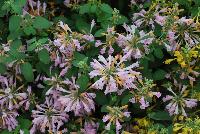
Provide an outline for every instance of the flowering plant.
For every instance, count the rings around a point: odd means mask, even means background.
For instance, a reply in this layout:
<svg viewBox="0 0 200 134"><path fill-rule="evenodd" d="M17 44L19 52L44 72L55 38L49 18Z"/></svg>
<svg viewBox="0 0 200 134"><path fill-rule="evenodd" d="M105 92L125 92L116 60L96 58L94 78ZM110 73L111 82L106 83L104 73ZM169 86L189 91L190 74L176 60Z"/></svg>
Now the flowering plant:
<svg viewBox="0 0 200 134"><path fill-rule="evenodd" d="M131 134L139 133L144 134L159 134L186 133L199 134L200 121L198 117L200 113L199 105L200 95L200 6L199 0L93 0L57 0L53 1L45 0L0 0L0 7L0 127L0 134L38 134L42 133L57 134Z"/></svg>

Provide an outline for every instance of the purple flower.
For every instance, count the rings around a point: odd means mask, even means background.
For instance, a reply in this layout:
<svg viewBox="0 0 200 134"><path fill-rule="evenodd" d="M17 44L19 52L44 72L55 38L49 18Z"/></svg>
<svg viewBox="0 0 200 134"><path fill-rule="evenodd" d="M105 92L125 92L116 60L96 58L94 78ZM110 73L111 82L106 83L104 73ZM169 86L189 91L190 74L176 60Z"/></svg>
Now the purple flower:
<svg viewBox="0 0 200 134"><path fill-rule="evenodd" d="M67 122L69 117L61 108L56 105L55 100L52 99L47 97L45 103L40 105L36 105L37 110L32 110L32 115L33 119L32 123L33 125L30 131L31 134L33 134L38 130L39 130L43 133L45 133L46 127L49 133L56 133L60 131L60 127L66 122Z"/></svg>
<svg viewBox="0 0 200 134"><path fill-rule="evenodd" d="M27 90L28 94L27 93L27 98L19 103L20 106L24 106L24 109L27 110L29 109L30 105L31 104L35 103L34 96L33 92L32 94L31 86L28 86Z"/></svg>
<svg viewBox="0 0 200 134"><path fill-rule="evenodd" d="M92 63L91 61L91 66L94 70L89 73L91 79L92 78L97 76L101 77L92 85L93 88L100 89L102 90L105 84L106 86L105 94L113 92L119 92L119 87L123 87L125 89L135 88L137 87L133 84L140 74L141 73L132 70L140 65L137 62L127 67L123 66L124 65L123 62L126 61L129 56L127 55L122 56L124 57L118 56L114 57L110 55L109 56L106 60L101 54L99 57L98 55L98 62L95 58Z"/></svg>
<svg viewBox="0 0 200 134"><path fill-rule="evenodd" d="M13 77L10 77L9 79L5 77L4 76L0 82L2 83L2 87L4 88L0 89L0 104L2 108L6 107L11 110L15 108L19 108L19 103L27 98L27 94L22 92L23 93L19 92L19 91L23 89L23 85L18 87L17 89L16 84L16 83L17 82L13 81Z"/></svg>
<svg viewBox="0 0 200 134"><path fill-rule="evenodd" d="M116 133L119 134L119 133L122 128L122 124L121 126L120 122L123 122L125 118L126 118L130 116L130 112L127 112L126 110L128 106L126 104L125 106L119 107L113 107L107 106L107 109L109 113L108 114L103 116L103 122L108 122L106 126L105 127L106 130L110 130L111 123L112 124L116 126Z"/></svg>
<svg viewBox="0 0 200 134"><path fill-rule="evenodd" d="M145 97L142 97L139 102L140 102L141 105L140 106L141 109L144 109L149 106L149 102L145 101L144 98Z"/></svg>
<svg viewBox="0 0 200 134"><path fill-rule="evenodd" d="M151 27L153 29L155 29L155 25L154 27L155 22L161 25L162 27L165 22L166 18L165 16L161 16L162 13L166 12L167 8L165 8L161 9L159 5L156 6L151 9L151 11L145 11L143 8L139 13L135 13L134 12L133 17L132 19L134 24L138 27L146 27L144 26Z"/></svg>
<svg viewBox="0 0 200 134"><path fill-rule="evenodd" d="M51 95L49 94L56 96L53 98L57 98L59 95L60 92L65 91L64 87L68 85L70 82L68 79L64 80L60 79L62 78L57 76L53 76L50 78L45 78L47 77L42 78L47 82L47 84L51 86L46 93L46 95ZM55 94L55 93L58 94L58 96L56 95Z"/></svg>
<svg viewBox="0 0 200 134"><path fill-rule="evenodd" d="M95 122L91 120L89 121L85 121L84 125L84 129L82 129L83 134L97 134L97 130L99 125L97 124L99 123L95 123Z"/></svg>
<svg viewBox="0 0 200 134"><path fill-rule="evenodd" d="M150 106L149 102L151 102L151 101L154 95L155 96L158 98L162 95L161 94L160 92L154 92L152 91L154 86L156 85L153 82L153 80L149 80L145 78L143 83L143 81L139 81L141 82L139 83L137 88L131 91L131 92L133 95L133 96L129 101L132 103L140 103L140 107L141 109L145 109Z"/></svg>
<svg viewBox="0 0 200 134"><path fill-rule="evenodd" d="M68 94L67 95L61 96L58 100L64 107L66 112L68 112L73 111L76 117L77 116L82 116L82 115L90 113L95 110L95 104L93 100L96 96L94 93L86 93L88 92L80 93L79 94L78 89L74 89L76 90L64 91Z"/></svg>
<svg viewBox="0 0 200 134"><path fill-rule="evenodd" d="M75 84L75 79L76 78L72 77L72 82L68 80L68 83L65 83L69 85L69 90L63 90L62 92L66 94L59 97L58 101L64 106L66 112L73 111L76 117L77 116L82 116L80 115L91 113L94 109L95 111L95 104L93 100L96 96L97 95L93 93L89 93L85 92L81 93L79 91L79 86Z"/></svg>
<svg viewBox="0 0 200 134"><path fill-rule="evenodd" d="M95 48L96 47L102 46L101 47L100 53L102 54L106 53L106 52L110 55L114 53L114 49L113 46L116 42L117 41L116 38L116 32L114 28L115 27L108 27L107 30L107 32L101 34L104 35L105 35L106 41L104 42L100 42L102 41L97 40L95 44Z"/></svg>
<svg viewBox="0 0 200 134"><path fill-rule="evenodd" d="M163 99L164 102L169 101L171 102L166 106L166 108L170 114L171 115L178 114L182 114L183 116L187 116L186 112L185 112L184 108L192 108L196 106L197 106L197 99L195 99L185 98L185 97L184 93L187 87L188 86L183 85L180 93L178 93L178 95L173 91L171 87L168 88L168 89L173 95L174 96L168 95L165 97ZM178 87L181 88L181 86Z"/></svg>
<svg viewBox="0 0 200 134"><path fill-rule="evenodd" d="M158 14L157 16L156 14L155 20L159 25L163 26L165 24L166 18L165 16L161 16Z"/></svg>
<svg viewBox="0 0 200 134"><path fill-rule="evenodd" d="M1 124L2 122L1 126L3 126L3 128L6 128L10 131L14 130L18 125L18 123L16 119L16 118L18 115L19 114L15 111L3 110L4 109L0 110L0 119L2 120Z"/></svg>
<svg viewBox="0 0 200 134"><path fill-rule="evenodd" d="M118 37L117 42L120 47L122 47L124 54L131 53L131 57L136 58L136 59L141 58L146 52L146 54L149 53L148 49L148 45L152 43L154 39L153 34L152 32L146 33L143 31L138 32L138 30L136 26L134 25L129 26L125 24L123 25L127 33L126 35L118 34ZM142 45L143 49L142 49L138 47Z"/></svg>

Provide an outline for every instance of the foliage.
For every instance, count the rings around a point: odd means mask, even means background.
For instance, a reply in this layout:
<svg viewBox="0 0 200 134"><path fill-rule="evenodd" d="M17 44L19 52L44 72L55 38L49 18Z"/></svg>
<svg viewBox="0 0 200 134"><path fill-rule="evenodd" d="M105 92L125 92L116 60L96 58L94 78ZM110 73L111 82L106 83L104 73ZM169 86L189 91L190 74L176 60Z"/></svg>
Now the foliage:
<svg viewBox="0 0 200 134"><path fill-rule="evenodd" d="M200 0L194 0L81 0L57 0L53 1L43 0L0 0L0 109L0 133L7 134L61 133L102 134L132 134L136 133L147 134L161 134L184 133L199 134L200 122L199 117L200 82Z"/></svg>

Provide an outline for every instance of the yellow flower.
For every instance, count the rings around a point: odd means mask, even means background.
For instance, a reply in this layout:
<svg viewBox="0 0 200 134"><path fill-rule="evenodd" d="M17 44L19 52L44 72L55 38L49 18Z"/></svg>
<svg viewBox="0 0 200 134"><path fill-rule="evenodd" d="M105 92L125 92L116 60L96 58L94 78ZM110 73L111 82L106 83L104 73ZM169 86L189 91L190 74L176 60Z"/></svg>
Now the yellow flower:
<svg viewBox="0 0 200 134"><path fill-rule="evenodd" d="M180 52L179 51L175 51L174 56L178 57L181 56L182 56Z"/></svg>
<svg viewBox="0 0 200 134"><path fill-rule="evenodd" d="M194 51L192 49L189 53L192 55L190 56L196 58L200 55L198 55L198 51Z"/></svg>
<svg viewBox="0 0 200 134"><path fill-rule="evenodd" d="M168 64L172 63L171 62L175 60L176 59L168 59L163 63Z"/></svg>
<svg viewBox="0 0 200 134"><path fill-rule="evenodd" d="M174 132L176 132L183 128L183 125L178 123L175 123L173 129Z"/></svg>
<svg viewBox="0 0 200 134"><path fill-rule="evenodd" d="M145 118L141 118L143 119L138 119L137 121L139 126L143 126L146 127L150 125L150 120L149 120Z"/></svg>
<svg viewBox="0 0 200 134"><path fill-rule="evenodd" d="M182 61L180 64L182 68L186 67L187 66L185 62L186 61Z"/></svg>

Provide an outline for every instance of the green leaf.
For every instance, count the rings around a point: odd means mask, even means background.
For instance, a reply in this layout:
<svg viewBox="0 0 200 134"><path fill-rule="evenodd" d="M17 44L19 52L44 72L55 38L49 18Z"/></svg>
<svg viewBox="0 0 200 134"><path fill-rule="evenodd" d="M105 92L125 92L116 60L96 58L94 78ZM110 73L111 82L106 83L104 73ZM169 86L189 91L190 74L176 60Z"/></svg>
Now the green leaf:
<svg viewBox="0 0 200 134"><path fill-rule="evenodd" d="M85 55L78 52L74 52L74 59L79 60L77 61L81 61L86 58L87 58Z"/></svg>
<svg viewBox="0 0 200 134"><path fill-rule="evenodd" d="M101 5L100 9L104 12L110 14L112 14L113 10L110 6L110 5L104 3L104 4Z"/></svg>
<svg viewBox="0 0 200 134"><path fill-rule="evenodd" d="M26 35L32 35L30 34L35 35L36 34L36 30L31 26L28 26L24 28L24 31Z"/></svg>
<svg viewBox="0 0 200 134"><path fill-rule="evenodd" d="M49 64L50 63L50 59L49 52L45 49L43 49L38 52L38 56L40 61L45 64Z"/></svg>
<svg viewBox="0 0 200 134"><path fill-rule="evenodd" d="M0 134L12 134L12 132L7 131L9 130L4 130L0 132L2 133Z"/></svg>
<svg viewBox="0 0 200 134"><path fill-rule="evenodd" d="M33 23L33 27L37 29L47 29L52 25L50 21L49 22L46 18L39 16L37 16L34 21Z"/></svg>
<svg viewBox="0 0 200 134"><path fill-rule="evenodd" d="M95 99L97 103L97 104L102 105L108 104L108 100L106 96L103 92L99 91L94 92L96 93L96 98Z"/></svg>
<svg viewBox="0 0 200 134"><path fill-rule="evenodd" d="M155 71L153 75L153 79L156 80L161 80L165 78L166 72L164 70L160 69L159 69Z"/></svg>
<svg viewBox="0 0 200 134"><path fill-rule="evenodd" d="M21 71L23 75L27 82L31 82L34 81L34 76L32 67L30 63L28 62L21 64Z"/></svg>
<svg viewBox="0 0 200 134"><path fill-rule="evenodd" d="M124 96L123 97L121 101L121 104L124 105L125 105L130 102L128 101L134 96L132 94L128 94Z"/></svg>
<svg viewBox="0 0 200 134"><path fill-rule="evenodd" d="M38 73L42 73L43 72L47 74L48 75L50 75L50 70L46 68L50 68L49 64L45 64L41 62L38 62L36 65L36 69Z"/></svg>
<svg viewBox="0 0 200 134"><path fill-rule="evenodd" d="M154 49L154 54L157 58L162 59L164 55L162 51L163 50L159 48L155 48L157 49Z"/></svg>
<svg viewBox="0 0 200 134"><path fill-rule="evenodd" d="M2 74L6 72L6 66L4 64L0 63L0 74Z"/></svg>
<svg viewBox="0 0 200 134"><path fill-rule="evenodd" d="M158 111L156 112L152 112L148 114L148 117L155 120L172 120L172 118L169 114L168 112L162 111Z"/></svg>
<svg viewBox="0 0 200 134"><path fill-rule="evenodd" d="M21 18L22 17L14 15L10 17L9 22L9 30L10 32L18 30L20 28Z"/></svg>
<svg viewBox="0 0 200 134"><path fill-rule="evenodd" d="M79 31L83 33L89 33L90 29L90 24L88 24L84 18L80 16L80 18L77 18L77 19L75 23L76 26Z"/></svg>
<svg viewBox="0 0 200 134"><path fill-rule="evenodd" d="M26 0L15 0L15 2L13 3L11 3L11 7L14 13L21 14L22 14L22 10L24 5L26 4Z"/></svg>
<svg viewBox="0 0 200 134"><path fill-rule="evenodd" d="M77 83L80 87L80 91L82 92L87 89L87 88L89 81L90 80L88 75L82 75L78 78Z"/></svg>
<svg viewBox="0 0 200 134"><path fill-rule="evenodd" d="M10 32L7 38L7 40L13 40L18 39L22 34L23 36L23 32L19 29L15 29L17 30L15 31Z"/></svg>
<svg viewBox="0 0 200 134"><path fill-rule="evenodd" d="M129 22L128 21L127 17L120 15L120 17L116 22L115 20L115 24L119 25L122 24Z"/></svg>
<svg viewBox="0 0 200 134"><path fill-rule="evenodd" d="M102 37L104 32L106 31L102 29L98 29L100 30L96 31L95 35L93 36L98 37Z"/></svg>
<svg viewBox="0 0 200 134"><path fill-rule="evenodd" d="M19 52L15 49L10 49L10 51L8 51L8 52L13 59L14 60L21 60L25 59L26 55L22 52Z"/></svg>
<svg viewBox="0 0 200 134"><path fill-rule="evenodd" d="M90 11L92 13L96 13L97 9L97 4L96 6L95 4L91 6Z"/></svg>
<svg viewBox="0 0 200 134"><path fill-rule="evenodd" d="M21 40L17 39L18 40L14 40L11 44L10 49L16 50L20 48L22 44Z"/></svg>
<svg viewBox="0 0 200 134"><path fill-rule="evenodd" d="M82 14L89 13L91 5L92 4L83 4L85 5L81 5L79 9L79 13Z"/></svg>
<svg viewBox="0 0 200 134"><path fill-rule="evenodd" d="M32 51L38 47L38 48L44 45L48 40L48 38L42 38L37 41L36 42L36 38L35 37L27 41L28 47L27 51L28 49L28 51Z"/></svg>
<svg viewBox="0 0 200 134"><path fill-rule="evenodd" d="M27 119L25 119L21 117L20 116L18 120L19 122L20 128L25 129L29 129L31 126L31 121Z"/></svg>
<svg viewBox="0 0 200 134"><path fill-rule="evenodd" d="M107 109L107 105L103 105L101 108L101 112L109 112Z"/></svg>

